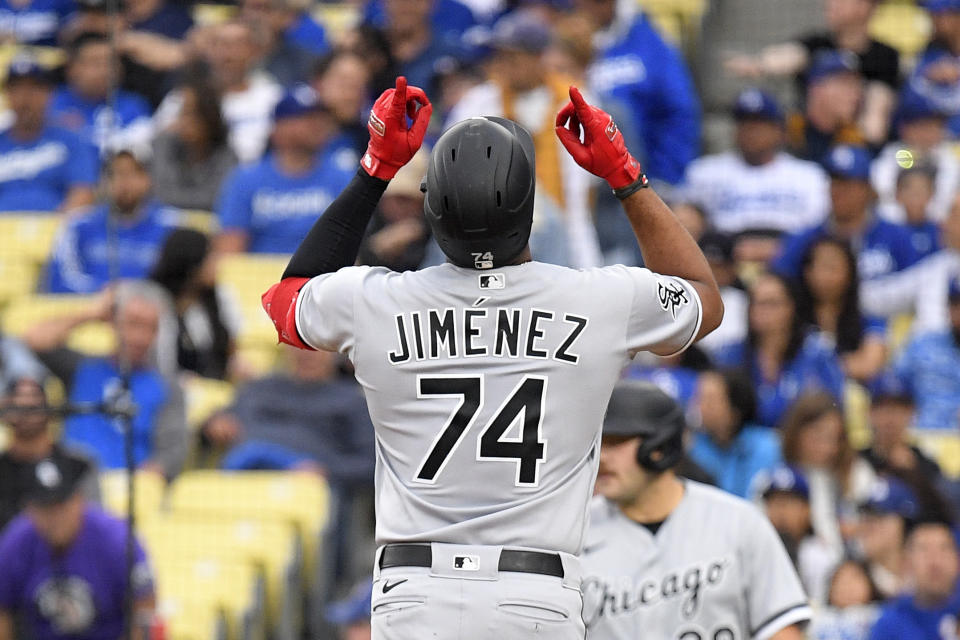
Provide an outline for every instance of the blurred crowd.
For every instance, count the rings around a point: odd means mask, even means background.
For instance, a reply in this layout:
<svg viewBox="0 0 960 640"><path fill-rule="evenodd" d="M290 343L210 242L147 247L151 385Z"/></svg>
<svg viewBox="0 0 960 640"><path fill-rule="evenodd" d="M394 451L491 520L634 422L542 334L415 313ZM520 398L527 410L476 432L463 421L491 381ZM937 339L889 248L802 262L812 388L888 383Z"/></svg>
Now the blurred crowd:
<svg viewBox="0 0 960 640"><path fill-rule="evenodd" d="M532 245L534 259L580 268L620 263L642 266L642 257L615 198L566 156L554 135L554 117L573 83L616 118L632 152L706 254L723 294L726 312L722 327L679 357L639 357L623 375L652 382L683 403L695 428L687 453L699 475L763 508L787 545L817 611L809 638L956 638L960 609L955 518L960 501L957 481L922 444L960 436L960 0L799 0L780 13L768 0L713 2L692 34L651 19L643 0L375 0L355 5L313 4L299 0L239 0L235 6L194 5L182 0L0 0L0 41L7 50L0 137L0 212L59 212L59 230L36 292L96 295L85 308L35 323L19 335L0 335L0 416L10 432L0 467L0 640L12 638L15 617L46 639L91 631L116 637L121 612L114 596L130 586L116 557L124 527L99 508L96 472L133 465L172 480L187 467L205 464L232 471L270 469L322 475L335 496L337 527L372 488L373 429L349 365L334 354L288 351L275 372L260 376L237 351L240 312L219 278L218 262L228 254L289 254L359 167L371 102L401 74L427 91L435 106L428 142L460 118L503 115L531 130L537 151L537 196ZM359 252L361 263L408 271L443 260L421 216L425 150L390 183ZM929 26L926 42L914 52L875 40L871 26L878 10L906 4ZM234 402L188 430L182 383L196 377L228 381L238 388ZM117 347L105 358L69 347L72 331L95 321L112 324ZM363 585L330 613L351 638L363 638ZM138 547L134 591L138 610L150 612L156 601L146 550ZM342 528L334 571L343 593L357 576L347 565L361 539ZM67 407L61 424L46 395L55 378ZM187 223L196 211L209 212L209 232ZM118 419L132 430L129 452ZM754 25L746 35L720 25ZM66 557L29 550L72 549Z"/></svg>

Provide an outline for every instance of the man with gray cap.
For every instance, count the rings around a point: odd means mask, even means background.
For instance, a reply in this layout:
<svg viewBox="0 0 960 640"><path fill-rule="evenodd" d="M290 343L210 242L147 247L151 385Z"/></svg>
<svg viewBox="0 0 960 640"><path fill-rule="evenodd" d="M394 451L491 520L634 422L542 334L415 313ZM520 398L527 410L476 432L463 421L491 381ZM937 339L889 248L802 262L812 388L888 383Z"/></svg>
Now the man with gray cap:
<svg viewBox="0 0 960 640"><path fill-rule="evenodd" d="M639 637L687 640L742 638L798 640L804 636L798 626L809 620L812 614L798 576L774 528L752 504L721 491L677 476L675 469L683 454L684 415L680 406L654 385L623 381L613 391L604 421L596 497L591 507L591 523L584 546L583 615L589 640L632 640Z"/></svg>

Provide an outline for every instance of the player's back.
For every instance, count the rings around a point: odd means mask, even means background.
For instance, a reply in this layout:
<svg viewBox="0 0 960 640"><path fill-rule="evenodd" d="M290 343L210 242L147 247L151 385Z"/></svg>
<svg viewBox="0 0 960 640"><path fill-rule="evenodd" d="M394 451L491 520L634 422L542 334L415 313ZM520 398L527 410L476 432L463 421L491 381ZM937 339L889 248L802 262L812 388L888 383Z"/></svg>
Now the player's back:
<svg viewBox="0 0 960 640"><path fill-rule="evenodd" d="M298 324L305 340L316 346L341 349L350 356L366 395L377 436L377 537L379 543L416 541L515 546L578 552L588 503L598 463L598 435L610 393L627 358L640 349L655 348L665 353L684 347L698 330L700 309L694 290L684 281L622 266L580 271L533 262L484 272L447 265L402 274L360 266L315 279L306 287L301 305L314 309L333 302L346 308L319 314L298 311ZM322 328L312 317L326 315Z"/></svg>

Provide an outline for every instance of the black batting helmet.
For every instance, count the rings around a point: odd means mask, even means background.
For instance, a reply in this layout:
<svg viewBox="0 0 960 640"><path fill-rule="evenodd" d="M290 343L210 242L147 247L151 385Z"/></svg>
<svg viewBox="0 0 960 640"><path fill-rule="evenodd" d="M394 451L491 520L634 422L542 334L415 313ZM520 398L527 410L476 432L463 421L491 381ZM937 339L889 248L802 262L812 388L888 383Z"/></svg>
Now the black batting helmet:
<svg viewBox="0 0 960 640"><path fill-rule="evenodd" d="M452 263L460 267L480 269L498 268L511 263L527 246L532 222L535 185L535 163L534 144L529 132L511 120L497 117L469 118L451 127L437 142L433 149L425 181L422 188L426 195L424 205L426 219L440 247Z"/></svg>
<svg viewBox="0 0 960 640"><path fill-rule="evenodd" d="M637 456L638 462L643 468L653 472L661 472L675 466L683 456L683 433L686 425L683 411L676 401L654 385L636 381L622 381L616 385L611 395L603 425L603 435L639 437L641 441Z"/></svg>

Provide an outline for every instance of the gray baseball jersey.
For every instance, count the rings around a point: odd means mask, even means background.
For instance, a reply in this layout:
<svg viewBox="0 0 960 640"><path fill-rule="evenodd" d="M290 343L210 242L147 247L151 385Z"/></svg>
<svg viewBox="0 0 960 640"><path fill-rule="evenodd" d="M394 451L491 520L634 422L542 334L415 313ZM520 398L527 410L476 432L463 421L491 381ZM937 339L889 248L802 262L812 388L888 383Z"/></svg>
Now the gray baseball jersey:
<svg viewBox="0 0 960 640"><path fill-rule="evenodd" d="M738 640L750 638L764 640L789 625L809 620L812 612L794 567L777 534L765 516L750 503L712 487L686 480L684 498L655 533L626 517L616 505L599 496L591 505L591 520L583 555L583 617L588 629L587 640L635 640L646 637L661 640Z"/></svg>
<svg viewBox="0 0 960 640"><path fill-rule="evenodd" d="M397 273L381 268L351 267L312 279L302 290L296 308L297 328L304 341L315 348L340 351L350 358L364 390L376 433L377 543L424 542L511 546L579 553L596 468L599 433L605 408L622 366L640 349L666 354L684 349L698 333L702 312L696 290L686 281L624 266L579 270L533 262L480 272L447 264L413 272Z"/></svg>

